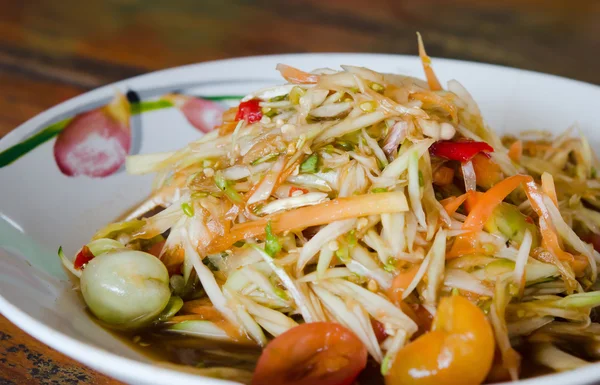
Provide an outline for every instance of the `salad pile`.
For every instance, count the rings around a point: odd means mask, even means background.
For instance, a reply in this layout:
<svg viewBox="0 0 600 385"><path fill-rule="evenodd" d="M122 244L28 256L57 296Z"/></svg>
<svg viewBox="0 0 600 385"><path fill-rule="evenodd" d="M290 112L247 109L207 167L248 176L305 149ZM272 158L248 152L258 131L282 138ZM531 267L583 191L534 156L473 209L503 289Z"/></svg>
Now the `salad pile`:
<svg viewBox="0 0 600 385"><path fill-rule="evenodd" d="M127 157L127 171L132 175L156 173L152 194L125 219L102 228L70 261L60 252L64 264L74 275L89 310L108 328L131 331L148 330L157 334L262 347L260 357L248 368L217 366L197 369L199 373L255 384L341 384L366 383L359 375L365 367L377 365L385 384L477 384L509 380L531 375L533 366L547 372L578 368L600 358L600 333L592 309L600 303L597 281L600 239L600 181L597 177L598 162L586 139L573 128L557 138L541 131L501 138L485 125L478 106L462 84L452 79L445 88L438 81L420 40L418 45L427 81L350 66L306 72L280 63L276 68L288 83L252 93L224 114L221 125L178 151Z"/></svg>

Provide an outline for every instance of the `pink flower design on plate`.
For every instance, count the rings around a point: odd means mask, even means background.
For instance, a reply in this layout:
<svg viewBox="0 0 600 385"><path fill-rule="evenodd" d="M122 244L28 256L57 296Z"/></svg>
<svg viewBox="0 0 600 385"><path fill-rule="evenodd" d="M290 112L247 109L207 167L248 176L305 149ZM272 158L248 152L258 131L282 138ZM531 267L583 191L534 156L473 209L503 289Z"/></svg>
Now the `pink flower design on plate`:
<svg viewBox="0 0 600 385"><path fill-rule="evenodd" d="M164 95L163 99L170 101L174 106L180 110L191 125L192 125L200 131L206 133L211 131L222 123L222 116L225 110L223 106L218 103L208 100L186 95L176 94Z"/></svg>
<svg viewBox="0 0 600 385"><path fill-rule="evenodd" d="M117 171L124 163L131 146L130 111L130 106L125 96L119 93L115 97L111 103L106 106L80 114L73 118L58 136L54 146L54 156L57 164L62 173L68 176L86 175L92 177L106 177Z"/></svg>

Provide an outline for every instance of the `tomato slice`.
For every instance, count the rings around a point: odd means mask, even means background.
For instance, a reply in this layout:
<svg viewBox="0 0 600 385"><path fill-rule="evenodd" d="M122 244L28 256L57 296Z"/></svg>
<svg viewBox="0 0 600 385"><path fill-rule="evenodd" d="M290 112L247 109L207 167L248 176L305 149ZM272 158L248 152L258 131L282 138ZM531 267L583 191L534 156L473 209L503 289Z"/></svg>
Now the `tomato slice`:
<svg viewBox="0 0 600 385"><path fill-rule="evenodd" d="M367 349L354 333L339 324L326 322L303 324L291 329L277 337L267 345L259 359L252 381L252 385L274 385L278 384L295 385L351 385L359 373L365 368L367 360Z"/></svg>

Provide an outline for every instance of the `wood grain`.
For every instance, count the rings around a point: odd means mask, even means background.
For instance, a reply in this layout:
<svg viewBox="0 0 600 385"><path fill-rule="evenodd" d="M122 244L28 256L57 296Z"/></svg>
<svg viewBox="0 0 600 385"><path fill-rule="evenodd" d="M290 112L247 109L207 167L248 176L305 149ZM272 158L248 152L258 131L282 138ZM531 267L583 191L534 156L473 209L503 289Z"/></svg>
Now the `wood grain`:
<svg viewBox="0 0 600 385"><path fill-rule="evenodd" d="M24 333L4 317L0 315L0 385L44 385L73 384L117 385L121 383L96 372L59 353Z"/></svg>
<svg viewBox="0 0 600 385"><path fill-rule="evenodd" d="M423 33L430 55L492 63L545 72L600 84L600 0L424 0L414 1L392 0L228 0L86 0L25 0L15 1L3 0L0 16L0 137L43 110L92 88L149 71L201 61L248 55L300 52L373 52L416 54L415 31ZM0 384L114 384L118 383L91 371L27 336L4 318L0 318Z"/></svg>

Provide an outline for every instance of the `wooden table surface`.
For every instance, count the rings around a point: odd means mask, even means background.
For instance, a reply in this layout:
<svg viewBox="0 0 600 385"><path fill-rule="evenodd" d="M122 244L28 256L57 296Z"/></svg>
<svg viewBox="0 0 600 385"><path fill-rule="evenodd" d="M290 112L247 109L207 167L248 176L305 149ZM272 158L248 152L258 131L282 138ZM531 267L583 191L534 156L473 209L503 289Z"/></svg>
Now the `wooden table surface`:
<svg viewBox="0 0 600 385"><path fill-rule="evenodd" d="M146 72L201 61L260 54L307 52L372 52L416 54L415 30L423 34L430 55L493 63L556 74L600 85L600 0L337 0L333 1L315 0L203 0L86 0L0 0L0 137L40 112L62 101L104 84ZM0 315L0 385L25 384L119 384L81 365L26 335Z"/></svg>

